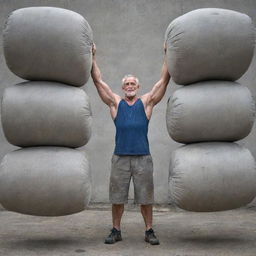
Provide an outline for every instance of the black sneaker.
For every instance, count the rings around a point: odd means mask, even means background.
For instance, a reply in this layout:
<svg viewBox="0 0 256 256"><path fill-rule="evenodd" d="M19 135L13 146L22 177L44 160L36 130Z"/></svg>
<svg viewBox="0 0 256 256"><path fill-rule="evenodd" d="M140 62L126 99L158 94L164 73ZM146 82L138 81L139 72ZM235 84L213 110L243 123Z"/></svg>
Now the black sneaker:
<svg viewBox="0 0 256 256"><path fill-rule="evenodd" d="M147 231L145 231L145 241L151 244L152 245L159 245L160 243L156 236L155 237L154 230L152 228Z"/></svg>
<svg viewBox="0 0 256 256"><path fill-rule="evenodd" d="M122 241L121 232L120 230L119 232L116 228L112 228L114 229L111 229L111 233L109 235L105 240L105 244L113 244L118 241Z"/></svg>

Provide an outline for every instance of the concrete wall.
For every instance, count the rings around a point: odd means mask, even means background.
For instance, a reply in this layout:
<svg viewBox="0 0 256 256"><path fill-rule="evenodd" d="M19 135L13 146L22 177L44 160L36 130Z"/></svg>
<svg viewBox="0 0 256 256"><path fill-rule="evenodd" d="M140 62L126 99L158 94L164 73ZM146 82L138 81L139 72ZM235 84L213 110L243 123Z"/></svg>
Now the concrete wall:
<svg viewBox="0 0 256 256"><path fill-rule="evenodd" d="M94 39L97 45L97 59L103 75L103 79L110 85L114 92L121 94L121 80L124 75L130 73L137 75L141 82L141 94L148 92L159 78L163 57L163 45L164 33L169 23L177 17L189 11L199 8L210 7L225 8L243 12L251 16L256 24L256 0L161 0L157 1L151 0L132 0L128 1L122 0L53 0L49 1L43 0L0 0L0 33L2 34L4 23L10 12L19 8L31 6L55 6L70 9L83 15L91 25L94 33ZM101 101L91 79L84 88L90 97L94 118L92 138L88 144L81 149L88 153L91 164L94 190L92 200L94 202L108 202L108 185L110 169L110 161L114 146L114 125L110 117L108 107ZM155 107L149 129L149 140L154 161L155 197L157 203L166 203L168 199L168 166L171 152L180 145L169 138L165 123L165 117L166 103L176 86L172 81L170 83L164 99ZM8 70L1 50L0 51L0 94L2 94L5 87L22 81ZM248 87L256 99L256 71L256 57L254 57L252 64L248 71L239 81ZM256 158L256 129L255 125L252 134L238 143L250 149ZM0 158L16 148L8 143L4 137L2 130L0 130ZM2 39L0 39L0 50L2 48ZM131 190L130 196L132 200L133 194Z"/></svg>

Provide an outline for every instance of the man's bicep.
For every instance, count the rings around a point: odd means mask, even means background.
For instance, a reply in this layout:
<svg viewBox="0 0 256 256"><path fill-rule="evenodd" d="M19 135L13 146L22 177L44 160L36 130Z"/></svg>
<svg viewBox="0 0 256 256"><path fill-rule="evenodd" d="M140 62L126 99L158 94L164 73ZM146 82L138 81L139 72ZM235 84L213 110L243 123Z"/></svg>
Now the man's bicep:
<svg viewBox="0 0 256 256"><path fill-rule="evenodd" d="M105 104L106 103L108 105L113 104L113 103L115 100L115 95L108 84L103 81L100 81L99 83L98 81L97 88L99 95Z"/></svg>
<svg viewBox="0 0 256 256"><path fill-rule="evenodd" d="M166 84L164 83L160 80L153 86L152 90L147 94L149 94L148 99L149 103L155 105L162 99L165 93L166 89Z"/></svg>

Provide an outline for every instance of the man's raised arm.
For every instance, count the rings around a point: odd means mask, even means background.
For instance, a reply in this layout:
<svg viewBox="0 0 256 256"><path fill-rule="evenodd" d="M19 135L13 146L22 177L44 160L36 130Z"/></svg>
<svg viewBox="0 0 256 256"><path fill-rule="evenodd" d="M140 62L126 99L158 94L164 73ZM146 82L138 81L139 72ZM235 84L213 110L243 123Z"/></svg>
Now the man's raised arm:
<svg viewBox="0 0 256 256"><path fill-rule="evenodd" d="M166 57L166 46L164 46L165 55L164 57L164 61L161 72L160 78L158 82L154 85L151 91L143 96L147 98L147 105L155 106L163 97L165 93L166 89L170 79L170 75L167 68Z"/></svg>
<svg viewBox="0 0 256 256"><path fill-rule="evenodd" d="M92 53L93 57L92 58L92 66L91 75L94 83L97 89L98 93L101 98L103 102L109 106L115 106L117 102L117 99L121 97L114 93L113 93L111 89L102 79L100 70L96 62L96 46L97 45L93 44Z"/></svg>

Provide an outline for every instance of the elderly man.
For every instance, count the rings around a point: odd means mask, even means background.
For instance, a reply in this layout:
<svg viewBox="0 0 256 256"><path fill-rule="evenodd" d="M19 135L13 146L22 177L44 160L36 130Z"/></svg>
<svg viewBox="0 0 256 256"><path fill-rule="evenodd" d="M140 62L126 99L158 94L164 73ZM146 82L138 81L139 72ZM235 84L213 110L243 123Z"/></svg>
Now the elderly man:
<svg viewBox="0 0 256 256"><path fill-rule="evenodd" d="M96 61L96 47L94 43L92 50L93 56L93 62L91 75L98 92L103 102L109 106L111 115L116 127L115 148L112 160L112 164L109 191L110 200L112 204L112 214L113 228L110 234L105 240L105 244L111 244L122 240L120 226L122 217L124 210L124 203L127 203L129 187L131 176L133 179L135 194L135 202L141 205L141 212L144 219L146 228L145 235L145 241L153 245L159 244L159 240L156 237L152 228L152 205L154 201L153 168L153 164L149 149L148 139L147 135L148 131L148 124L151 117L153 108L164 96L170 78L165 60L162 68L160 80L154 85L151 91L138 98L137 94L140 86L138 78L133 75L126 75L122 80L122 89L124 93L124 98L112 92L111 88L102 80L101 73Z"/></svg>

